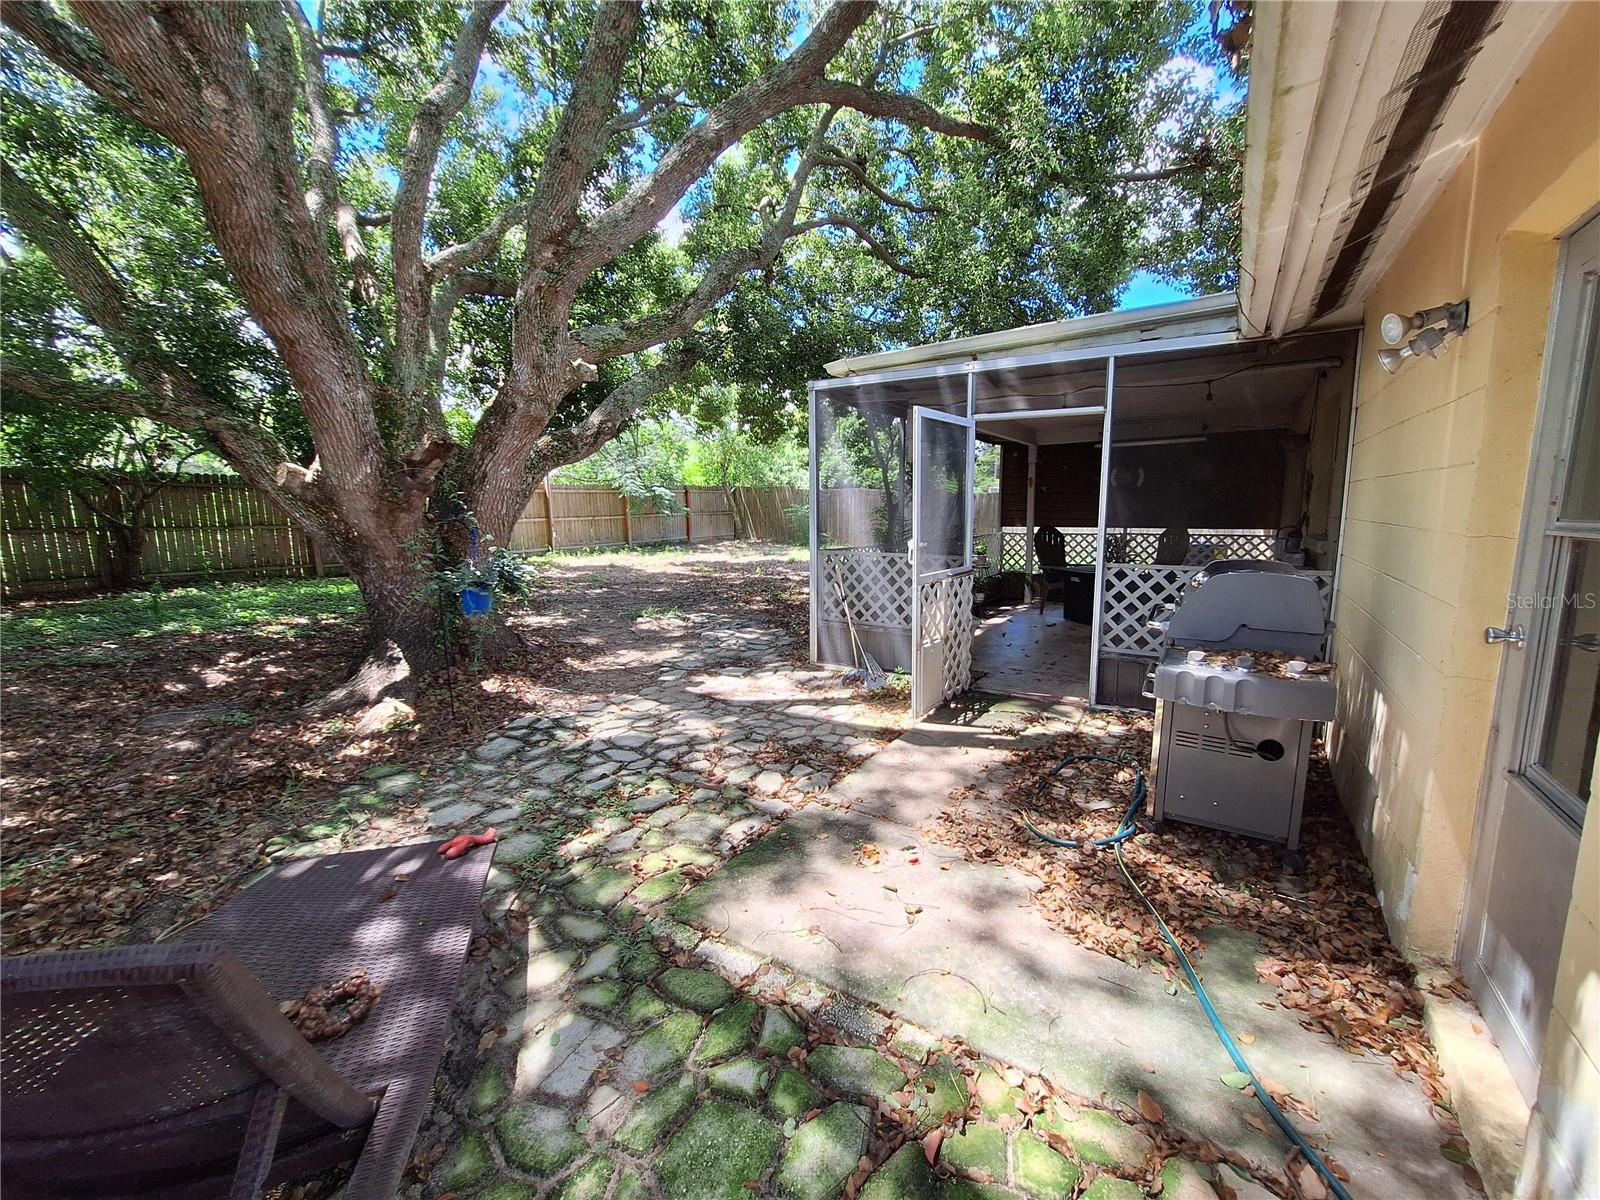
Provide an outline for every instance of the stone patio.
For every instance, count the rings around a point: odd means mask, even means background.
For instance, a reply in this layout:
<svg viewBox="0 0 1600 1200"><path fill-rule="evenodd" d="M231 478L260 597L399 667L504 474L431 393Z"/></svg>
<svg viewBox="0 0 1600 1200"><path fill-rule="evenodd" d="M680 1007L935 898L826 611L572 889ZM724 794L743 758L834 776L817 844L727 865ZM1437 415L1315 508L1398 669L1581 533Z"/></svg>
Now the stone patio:
<svg viewBox="0 0 1600 1200"><path fill-rule="evenodd" d="M1115 963L1080 950L1087 967L1048 929L1031 945L1018 880L972 872L920 838L915 828L956 786L989 779L1020 728L969 711L901 738L903 703L857 695L832 671L794 665L800 649L778 630L704 613L678 614L675 652L620 649L606 661L607 680L630 675L636 686L514 721L457 761L425 771L390 773L349 791L344 803L403 807L370 823L368 838L391 840L496 826L502 838L434 1110L419 1139L406 1195L417 1200L713 1200L761 1195L800 1200L1039 1200L1076 1195L1093 1200L1254 1200L1287 1192L1280 1147L1238 1122L1251 1103L1215 1083L1209 1029L1196 1034L1188 997L1144 996ZM1132 1104L1132 1044L1164 1063L1161 1082L1144 1081L1170 1111L1154 1124ZM1230 1136L1218 1136L1206 1105L1227 1110ZM333 848L314 840L278 847L282 855ZM989 990L976 1021L967 977ZM858 850L869 842L887 853L867 871ZM1093 996L1074 1020L1062 996ZM1076 1041L1096 1024L1117 1042ZM1336 1146L1347 1163L1365 1131ZM1331 1048L1306 1069L1337 1069ZM925 1153L923 1135L942 1127L944 1139Z"/></svg>

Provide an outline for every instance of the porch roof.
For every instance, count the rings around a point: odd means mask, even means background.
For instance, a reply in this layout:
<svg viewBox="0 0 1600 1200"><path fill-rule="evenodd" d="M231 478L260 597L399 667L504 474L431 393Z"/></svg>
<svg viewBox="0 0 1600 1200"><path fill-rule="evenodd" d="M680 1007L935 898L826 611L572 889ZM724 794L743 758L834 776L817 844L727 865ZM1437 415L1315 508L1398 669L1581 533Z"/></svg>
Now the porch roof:
<svg viewBox="0 0 1600 1200"><path fill-rule="evenodd" d="M1237 331L1238 295L1229 291L1173 303L1129 309L1013 328L990 333L840 359L825 364L828 375L836 378L890 372L914 373L918 369L963 362L999 360L1026 354L1037 354L1191 336L1224 335Z"/></svg>

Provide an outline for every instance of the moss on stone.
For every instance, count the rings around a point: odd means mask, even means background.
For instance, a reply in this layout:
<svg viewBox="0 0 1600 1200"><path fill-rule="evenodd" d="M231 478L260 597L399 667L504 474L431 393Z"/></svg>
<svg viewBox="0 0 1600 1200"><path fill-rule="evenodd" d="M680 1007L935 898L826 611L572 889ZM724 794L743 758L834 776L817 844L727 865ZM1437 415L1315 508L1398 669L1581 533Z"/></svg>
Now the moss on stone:
<svg viewBox="0 0 1600 1200"><path fill-rule="evenodd" d="M710 971L686 968L672 968L663 972L657 982L661 990L669 997L685 1007L702 1012L710 1012L723 1007L732 999L735 990L722 977Z"/></svg>
<svg viewBox="0 0 1600 1200"><path fill-rule="evenodd" d="M749 1200L751 1192L746 1183L758 1179L766 1170L782 1137L778 1129L749 1109L722 1101L713 1101L700 1107L673 1138L658 1161L658 1174L667 1200Z"/></svg>
<svg viewBox="0 0 1600 1200"><path fill-rule="evenodd" d="M721 1093L752 1101L758 1098L769 1076L769 1068L760 1060L748 1057L736 1059L713 1068L707 1074L707 1081L712 1089Z"/></svg>
<svg viewBox="0 0 1600 1200"><path fill-rule="evenodd" d="M570 1126L568 1115L562 1111L534 1104L525 1104L506 1109L495 1122L494 1128L502 1149L509 1161L532 1174L543 1177L553 1175L573 1160L584 1148L584 1139Z"/></svg>
<svg viewBox="0 0 1600 1200"><path fill-rule="evenodd" d="M614 1141L625 1148L642 1153L648 1150L677 1116L693 1101L697 1089L692 1076L680 1075L645 1094L637 1101L617 1131Z"/></svg>
<svg viewBox="0 0 1600 1200"><path fill-rule="evenodd" d="M629 948L622 958L621 971L626 978L637 981L647 979L655 974L664 965L664 961L654 947L647 944L635 944Z"/></svg>
<svg viewBox="0 0 1600 1200"><path fill-rule="evenodd" d="M983 1115L991 1119L997 1119L1001 1116L1019 1117L1018 1103L1023 1097L1022 1089L1013 1087L989 1066L985 1065L979 1068L973 1089Z"/></svg>
<svg viewBox="0 0 1600 1200"><path fill-rule="evenodd" d="M623 997L626 991L625 985L615 980L605 980L586 987L579 991L576 997L579 1003L588 1007L608 1011L616 1007Z"/></svg>
<svg viewBox="0 0 1600 1200"><path fill-rule="evenodd" d="M634 884L633 875L609 868L598 868L588 872L569 887L566 893L570 902L581 908L602 911L611 909L623 899Z"/></svg>
<svg viewBox="0 0 1600 1200"><path fill-rule="evenodd" d="M963 1179L953 1179L946 1181L940 1194L940 1200L1015 1200L1016 1194L1000 1185L979 1183Z"/></svg>
<svg viewBox="0 0 1600 1200"><path fill-rule="evenodd" d="M1052 1105L1035 1116L1035 1127L1056 1134L1069 1142L1077 1158L1086 1163L1135 1171L1142 1169L1145 1158L1154 1145L1147 1136L1126 1124L1113 1114L1099 1109L1084 1108L1075 1115L1059 1111Z"/></svg>
<svg viewBox="0 0 1600 1200"><path fill-rule="evenodd" d="M554 1195L554 1200L603 1200L606 1191L615 1168L609 1158L595 1157L584 1163L565 1180L560 1188Z"/></svg>
<svg viewBox="0 0 1600 1200"><path fill-rule="evenodd" d="M916 1119L915 1132L920 1135L954 1117L965 1114L971 1104L967 1078L954 1060L947 1057L940 1059L920 1074L909 1086L911 1097L910 1107Z"/></svg>
<svg viewBox="0 0 1600 1200"><path fill-rule="evenodd" d="M652 905L674 898L682 891L686 881L680 871L671 870L648 880L635 889L632 898L634 902L643 905Z"/></svg>
<svg viewBox="0 0 1600 1200"><path fill-rule="evenodd" d="M509 1090L505 1066L490 1061L482 1067L474 1080L469 1098L469 1110L475 1114L480 1114L496 1107L504 1100Z"/></svg>
<svg viewBox="0 0 1600 1200"><path fill-rule="evenodd" d="M1199 1167L1189 1160L1174 1157L1166 1160L1160 1174L1161 1189L1160 1194L1165 1200L1214 1200L1216 1193Z"/></svg>
<svg viewBox="0 0 1600 1200"><path fill-rule="evenodd" d="M871 1124L871 1113L863 1106L846 1103L833 1103L811 1121L800 1127L790 1140L777 1175L780 1191L796 1200L831 1200L839 1194L866 1148Z"/></svg>
<svg viewBox="0 0 1600 1200"><path fill-rule="evenodd" d="M623 1055L621 1075L628 1081L651 1078L667 1068L683 1063L700 1032L701 1018L678 1009L638 1036Z"/></svg>
<svg viewBox="0 0 1600 1200"><path fill-rule="evenodd" d="M815 1076L841 1093L863 1096L876 1100L883 1099L906 1084L906 1077L894 1063L869 1048L827 1045L816 1048L808 1055L807 1065Z"/></svg>
<svg viewBox="0 0 1600 1200"><path fill-rule="evenodd" d="M915 1142L908 1142L899 1149L871 1176L858 1194L858 1200L933 1200L937 1193L937 1182L920 1145Z"/></svg>
<svg viewBox="0 0 1600 1200"><path fill-rule="evenodd" d="M669 1011L670 1007L646 986L639 986L630 994L619 1015L624 1022L636 1029L657 1021Z"/></svg>
<svg viewBox="0 0 1600 1200"><path fill-rule="evenodd" d="M450 1152L438 1169L435 1176L445 1191L469 1187L484 1175L492 1166L493 1162L486 1138L479 1132L469 1132Z"/></svg>
<svg viewBox="0 0 1600 1200"><path fill-rule="evenodd" d="M649 1200L649 1188L642 1174L637 1169L626 1167L619 1179L615 1194L614 1200Z"/></svg>
<svg viewBox="0 0 1600 1200"><path fill-rule="evenodd" d="M743 1050L749 1042L752 1034L752 1025L757 1009L755 1002L747 998L732 1003L716 1015L709 1023L696 1055L696 1063L714 1062Z"/></svg>
<svg viewBox="0 0 1600 1200"><path fill-rule="evenodd" d="M767 1099L773 1110L783 1117L797 1119L806 1112L820 1105L824 1098L822 1092L804 1075L793 1067L787 1065L781 1068L769 1091Z"/></svg>
<svg viewBox="0 0 1600 1200"><path fill-rule="evenodd" d="M1144 1191L1139 1185L1127 1180L1103 1175L1093 1181L1078 1200L1144 1200Z"/></svg>
<svg viewBox="0 0 1600 1200"><path fill-rule="evenodd" d="M941 1146L940 1163L981 1182L1004 1182L1007 1176L1007 1150L1005 1133L996 1126L980 1124L968 1124L963 1132L945 1137Z"/></svg>
<svg viewBox="0 0 1600 1200"><path fill-rule="evenodd" d="M1033 1136L1022 1134L1017 1137L1013 1147L1015 1162L1015 1184L1040 1200L1054 1200L1058 1197L1070 1196L1084 1174L1078 1165Z"/></svg>
<svg viewBox="0 0 1600 1200"><path fill-rule="evenodd" d="M530 1186L509 1178L501 1178L492 1183L485 1189L475 1194L472 1200L533 1200L534 1192Z"/></svg>
<svg viewBox="0 0 1600 1200"><path fill-rule="evenodd" d="M804 1035L799 1026L781 1010L770 1006L765 1012L758 1044L761 1049L775 1055L785 1055L790 1048L804 1043Z"/></svg>

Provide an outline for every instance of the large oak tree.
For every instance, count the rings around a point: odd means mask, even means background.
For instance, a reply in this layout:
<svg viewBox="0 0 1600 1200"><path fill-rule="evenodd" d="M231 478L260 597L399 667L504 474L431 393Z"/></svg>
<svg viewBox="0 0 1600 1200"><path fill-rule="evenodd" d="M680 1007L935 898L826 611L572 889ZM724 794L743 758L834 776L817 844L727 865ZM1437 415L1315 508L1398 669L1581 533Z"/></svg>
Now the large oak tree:
<svg viewBox="0 0 1600 1200"><path fill-rule="evenodd" d="M1159 69L1182 45L1193 11L1177 3L764 4L692 3L355 3L5 0L0 76L7 94L0 200L13 247L49 260L61 295L6 330L5 389L30 401L136 415L196 433L340 556L365 598L370 656L344 695L371 698L435 661L440 633L424 591L431 499L459 494L483 531L504 544L537 483L553 468L589 456L661 391L711 367L779 381L882 328L910 337L972 331L1109 304L1133 267L1152 259L1203 284L1225 284L1237 119ZM468 430L449 415L463 404L476 418Z"/></svg>

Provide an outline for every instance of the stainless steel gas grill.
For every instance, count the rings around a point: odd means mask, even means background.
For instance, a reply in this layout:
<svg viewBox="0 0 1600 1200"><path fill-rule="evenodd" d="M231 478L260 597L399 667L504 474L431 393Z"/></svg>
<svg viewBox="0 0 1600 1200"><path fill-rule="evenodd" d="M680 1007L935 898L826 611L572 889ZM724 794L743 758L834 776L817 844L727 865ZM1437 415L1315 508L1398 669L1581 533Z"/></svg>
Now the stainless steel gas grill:
<svg viewBox="0 0 1600 1200"><path fill-rule="evenodd" d="M1266 561L1226 560L1214 563L1193 578L1177 604L1151 626L1162 630L1165 641L1153 678L1156 714L1154 815L1282 842L1290 852L1297 848L1313 724L1334 717L1336 688L1331 665L1317 661L1329 629L1316 579L1287 565Z"/></svg>

